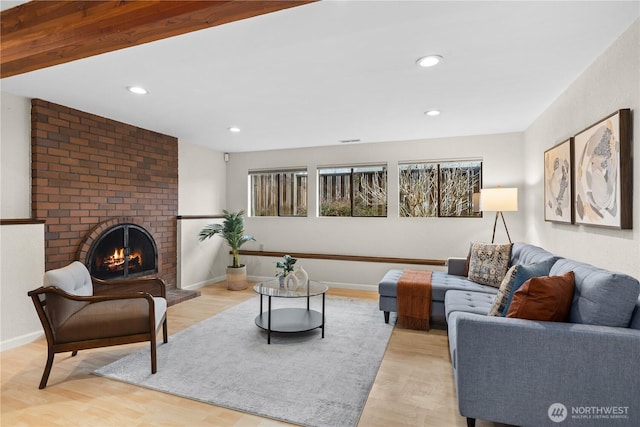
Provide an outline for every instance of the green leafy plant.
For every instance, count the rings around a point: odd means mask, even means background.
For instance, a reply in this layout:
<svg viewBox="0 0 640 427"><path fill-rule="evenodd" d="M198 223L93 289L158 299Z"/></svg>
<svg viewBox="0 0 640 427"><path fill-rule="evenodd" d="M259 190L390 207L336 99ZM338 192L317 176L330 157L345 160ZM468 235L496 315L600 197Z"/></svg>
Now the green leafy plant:
<svg viewBox="0 0 640 427"><path fill-rule="evenodd" d="M222 224L209 224L202 229L199 233L199 240L202 241L212 237L218 235L225 239L231 250L232 254L233 263L231 267L236 268L243 267L239 262L239 248L245 243L249 241L255 241L254 237L244 234L244 218L243 220L244 211L234 212L223 210L224 218Z"/></svg>
<svg viewBox="0 0 640 427"><path fill-rule="evenodd" d="M294 268L294 264L296 263L297 259L290 256L291 255L285 254L282 261L276 261L276 268L283 270L275 275L277 276L285 277L288 273L292 272Z"/></svg>

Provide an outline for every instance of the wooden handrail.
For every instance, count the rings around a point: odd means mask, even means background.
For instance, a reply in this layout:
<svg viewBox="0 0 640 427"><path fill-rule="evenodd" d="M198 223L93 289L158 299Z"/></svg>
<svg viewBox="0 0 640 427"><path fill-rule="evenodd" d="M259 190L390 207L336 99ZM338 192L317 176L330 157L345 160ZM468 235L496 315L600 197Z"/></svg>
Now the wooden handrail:
<svg viewBox="0 0 640 427"><path fill-rule="evenodd" d="M328 260L364 262L392 263L397 264L427 265L436 266L446 266L446 260L423 259L407 258L368 256L343 255L333 254L299 253L292 252L266 251L239 250L240 255L253 256L281 257L287 254L295 258L319 259Z"/></svg>
<svg viewBox="0 0 640 427"><path fill-rule="evenodd" d="M16 219L0 219L0 225L18 225L39 224L45 224L46 221L42 219L22 218L18 218Z"/></svg>
<svg viewBox="0 0 640 427"><path fill-rule="evenodd" d="M180 215L176 216L177 220L184 220L203 219L217 219L224 218L224 214L216 214L214 215Z"/></svg>

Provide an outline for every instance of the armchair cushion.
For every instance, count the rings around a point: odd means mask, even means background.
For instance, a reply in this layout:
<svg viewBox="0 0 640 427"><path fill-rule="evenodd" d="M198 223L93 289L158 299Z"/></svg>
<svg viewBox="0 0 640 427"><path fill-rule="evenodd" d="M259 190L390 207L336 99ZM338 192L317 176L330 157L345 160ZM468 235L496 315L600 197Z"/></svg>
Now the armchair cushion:
<svg viewBox="0 0 640 427"><path fill-rule="evenodd" d="M78 296L89 296L93 295L93 289L92 280L88 270L80 261L75 261L64 267L45 272L43 280L44 286L55 286L70 294Z"/></svg>
<svg viewBox="0 0 640 427"><path fill-rule="evenodd" d="M64 267L45 272L42 284L46 287L57 287L69 294L80 296L93 296L93 290L92 280L86 267L80 262L76 261ZM86 302L70 300L55 294L50 294L47 298L47 303L46 310L52 324L56 328L65 323L72 315L86 306Z"/></svg>
<svg viewBox="0 0 640 427"><path fill-rule="evenodd" d="M77 312L55 331L56 341L61 343L87 340L92 339L99 339L149 333L150 328L148 319L149 303L146 298L130 298L126 299L110 300L88 304L82 309ZM166 310L166 300L162 298L153 298L155 319L154 324L156 330L161 323Z"/></svg>

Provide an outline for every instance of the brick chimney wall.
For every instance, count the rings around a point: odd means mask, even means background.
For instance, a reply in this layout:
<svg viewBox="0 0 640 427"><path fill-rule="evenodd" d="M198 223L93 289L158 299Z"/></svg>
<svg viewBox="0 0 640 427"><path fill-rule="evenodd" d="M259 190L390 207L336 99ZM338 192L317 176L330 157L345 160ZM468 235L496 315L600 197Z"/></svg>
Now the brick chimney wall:
<svg viewBox="0 0 640 427"><path fill-rule="evenodd" d="M75 260L80 245L89 232L100 223L114 218L129 217L139 221L154 237L158 250L158 275L171 285L176 285L177 269L176 217L178 210L178 149L177 138L161 134L35 98L32 102L32 217L45 220L45 270L61 267Z"/></svg>

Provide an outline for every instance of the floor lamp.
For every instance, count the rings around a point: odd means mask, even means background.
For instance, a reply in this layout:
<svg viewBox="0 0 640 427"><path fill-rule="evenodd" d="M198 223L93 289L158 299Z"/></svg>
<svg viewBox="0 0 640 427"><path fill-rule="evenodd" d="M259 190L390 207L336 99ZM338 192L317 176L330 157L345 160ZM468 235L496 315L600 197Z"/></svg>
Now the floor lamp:
<svg viewBox="0 0 640 427"><path fill-rule="evenodd" d="M506 211L518 211L518 205L517 188L506 188L496 187L498 188L481 189L480 200L480 209L483 211L495 211L496 213L493 228L492 243L494 243L495 237L496 226L498 219L498 214L501 217L510 243L512 243L510 237L506 223L503 214Z"/></svg>

